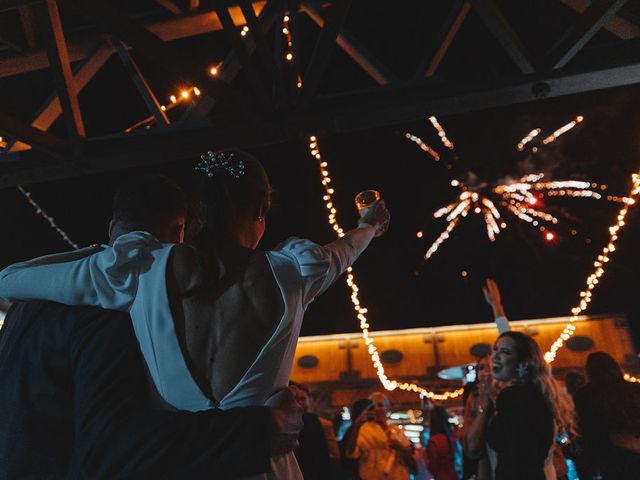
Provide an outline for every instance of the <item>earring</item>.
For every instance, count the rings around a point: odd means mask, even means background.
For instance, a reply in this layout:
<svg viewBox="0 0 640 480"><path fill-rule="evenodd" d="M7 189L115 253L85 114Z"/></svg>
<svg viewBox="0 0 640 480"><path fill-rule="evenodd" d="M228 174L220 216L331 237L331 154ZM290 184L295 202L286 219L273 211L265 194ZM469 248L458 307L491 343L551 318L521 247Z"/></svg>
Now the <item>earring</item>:
<svg viewBox="0 0 640 480"><path fill-rule="evenodd" d="M528 367L526 363L520 363L516 368L518 377L523 378L527 376L528 374Z"/></svg>

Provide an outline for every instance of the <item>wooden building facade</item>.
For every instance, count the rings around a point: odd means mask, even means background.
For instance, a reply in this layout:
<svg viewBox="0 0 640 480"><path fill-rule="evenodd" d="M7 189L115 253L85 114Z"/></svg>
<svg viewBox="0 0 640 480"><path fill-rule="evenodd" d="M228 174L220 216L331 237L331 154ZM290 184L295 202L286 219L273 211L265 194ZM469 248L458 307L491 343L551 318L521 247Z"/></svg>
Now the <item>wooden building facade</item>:
<svg viewBox="0 0 640 480"><path fill-rule="evenodd" d="M490 353L497 331L494 323L484 323L377 332L371 333L387 374L392 379L410 381L437 391L460 388L462 380L444 380L437 373L449 368L469 364ZM358 333L300 337L292 371L292 380L308 385L316 396L319 410L327 411L349 405L354 401L382 388L362 338ZM553 366L555 376L562 379L568 371L583 369L589 353L601 350L610 353L628 373L637 373L639 369L637 351L623 315L605 315L601 316L581 316L576 320L577 331L559 352ZM512 321L511 328L531 335L545 352L562 331L569 317ZM419 403L418 395L409 392L395 391L388 394L397 407L415 408Z"/></svg>

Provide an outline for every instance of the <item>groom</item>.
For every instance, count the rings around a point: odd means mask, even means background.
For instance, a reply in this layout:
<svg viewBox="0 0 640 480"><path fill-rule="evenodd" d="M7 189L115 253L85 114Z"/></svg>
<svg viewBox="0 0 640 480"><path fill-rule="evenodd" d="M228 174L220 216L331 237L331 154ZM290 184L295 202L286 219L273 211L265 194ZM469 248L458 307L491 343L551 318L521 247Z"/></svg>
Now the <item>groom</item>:
<svg viewBox="0 0 640 480"><path fill-rule="evenodd" d="M273 408L253 407L223 411L184 412L171 409L159 396L150 380L128 314L89 307L67 307L52 302L17 302L7 315L0 339L0 478L66 478L70 477L127 478L207 478L221 475L226 478L269 471L269 456L289 451L297 445L297 436L302 426L301 410L287 391ZM138 228L150 231L166 242L177 242L183 236L187 202L181 190L165 177L153 176L121 190L113 203L118 220L110 226L112 237L122 228Z"/></svg>

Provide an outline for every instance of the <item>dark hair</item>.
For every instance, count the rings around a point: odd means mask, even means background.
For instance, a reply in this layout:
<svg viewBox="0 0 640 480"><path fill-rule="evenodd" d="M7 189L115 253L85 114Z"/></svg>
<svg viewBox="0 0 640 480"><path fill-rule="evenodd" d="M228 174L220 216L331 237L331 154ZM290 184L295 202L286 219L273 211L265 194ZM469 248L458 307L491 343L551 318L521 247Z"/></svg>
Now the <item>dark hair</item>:
<svg viewBox="0 0 640 480"><path fill-rule="evenodd" d="M455 451L452 431L449 421L449 415L443 407L439 406L436 406L431 409L429 417L429 423L430 435L440 434L444 434L448 441L451 453L453 456Z"/></svg>
<svg viewBox="0 0 640 480"><path fill-rule="evenodd" d="M112 206L112 214L113 222L127 224L130 229L154 230L159 226L167 225L171 219L181 215L187 216L188 201L184 191L171 179L161 174L147 174L126 179L120 186L115 194Z"/></svg>
<svg viewBox="0 0 640 480"><path fill-rule="evenodd" d="M592 402L597 407L597 412L609 431L622 432L628 432L635 435L640 429L640 389L637 384L625 381L621 368L612 356L601 351L591 353L587 358L586 367L588 379L587 390Z"/></svg>
<svg viewBox="0 0 640 480"><path fill-rule="evenodd" d="M235 233L240 223L249 217L256 217L266 214L270 206L270 198L271 190L267 174L259 161L248 153L238 150L226 150L215 154L225 153L232 155L231 163L237 166L241 161L244 165L244 174L237 177L223 168L215 168L211 177L202 172L197 172L198 180L196 190L196 213L202 228L194 235L194 242L204 250L214 246L220 246L234 242Z"/></svg>
<svg viewBox="0 0 640 480"><path fill-rule="evenodd" d="M624 382L623 372L618 364L612 356L607 353L601 351L590 353L587 358L586 367L586 371L588 378L590 384L601 386L605 386L617 384Z"/></svg>
<svg viewBox="0 0 640 480"><path fill-rule="evenodd" d="M586 384L585 376L581 373L574 371L570 371L565 375L564 379L565 385L569 394L573 396L577 391L579 389Z"/></svg>
<svg viewBox="0 0 640 480"><path fill-rule="evenodd" d="M365 399L360 399L355 401L351 407L350 410L351 422L353 423L358 416L359 416L366 410L373 405L373 401L367 398L363 398Z"/></svg>

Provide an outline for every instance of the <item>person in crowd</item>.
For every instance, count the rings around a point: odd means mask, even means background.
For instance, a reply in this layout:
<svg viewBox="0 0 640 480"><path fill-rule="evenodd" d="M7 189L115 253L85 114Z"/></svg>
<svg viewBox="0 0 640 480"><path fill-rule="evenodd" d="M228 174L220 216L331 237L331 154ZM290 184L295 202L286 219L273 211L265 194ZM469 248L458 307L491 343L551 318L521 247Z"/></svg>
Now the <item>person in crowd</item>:
<svg viewBox="0 0 640 480"><path fill-rule="evenodd" d="M341 455L343 469L351 480L359 480L358 459L349 458L346 454L346 447L349 442L349 439L355 430L355 424L364 412L367 414L363 417L373 421L373 413L370 407L372 407L373 403L369 398L356 400L353 404L350 409L351 424L345 431L339 446Z"/></svg>
<svg viewBox="0 0 640 480"><path fill-rule="evenodd" d="M497 462L494 476L496 480L516 479L531 480L556 479L556 474L553 464L554 441L557 433L569 430L573 422L573 405L568 396L561 393L559 385L555 381L538 345L532 338L520 332L509 331L500 335L494 345L492 360L492 372L495 380L502 382L504 387L497 396L495 403L496 413L486 431L487 443L497 452ZM487 404L481 406L484 412L488 408Z"/></svg>
<svg viewBox="0 0 640 480"><path fill-rule="evenodd" d="M479 460L469 456L464 445L464 439L465 427L469 426L477 414L477 409L474 408L477 401L478 392L477 369L477 363L474 368L476 375L475 379L466 383L463 388L462 402L463 408L463 423L460 432L460 439L463 447L462 454L463 480L467 480L471 478L474 480L477 478L477 473ZM472 396L475 399L471 400Z"/></svg>
<svg viewBox="0 0 640 480"><path fill-rule="evenodd" d="M273 393L287 387L296 344L305 308L359 257L374 237L383 234L388 224L389 214L382 201L366 211L358 226L330 244L321 246L307 240L291 238L269 253L255 250L264 233L271 190L266 172L255 158L241 151L206 153L196 168L200 175L197 210L200 226L190 244L177 245L185 224L177 222L167 228L175 236L166 243L128 219L131 213L125 203L111 223L112 244L68 255L60 254L14 265L0 272L0 295L10 299L38 298L73 305L93 305L129 312L152 378L161 396L173 407L194 411L217 407L225 409L241 406L264 405ZM294 455L290 453L272 459L272 468L276 478L301 479L301 474ZM128 193L135 195L135 183Z"/></svg>
<svg viewBox="0 0 640 480"><path fill-rule="evenodd" d="M430 433L429 442L427 447L428 469L436 480L458 480L458 476L455 467L456 439L449 420L450 417L444 408L440 406L435 406L430 411L430 421L429 425Z"/></svg>
<svg viewBox="0 0 640 480"><path fill-rule="evenodd" d="M387 417L390 406L389 401L385 395L379 392L375 392L369 397L373 404L355 419L353 430L348 439L346 447L346 456L359 460L359 475L362 480L409 480L410 470L415 470L412 448L410 442L402 432L394 425L389 423Z"/></svg>
<svg viewBox="0 0 640 480"><path fill-rule="evenodd" d="M332 423L327 420L329 427L329 437L327 437L327 430L319 416L313 412L313 401L309 389L301 384L290 382L295 394L296 400L304 411L303 418L304 426L300 434L299 447L295 452L297 460L305 480L334 478L339 461L339 450Z"/></svg>
<svg viewBox="0 0 640 480"><path fill-rule="evenodd" d="M469 395L464 403L463 427L461 431L461 440L464 456L476 463L475 470L469 467L465 468L465 475L471 476L475 475L476 480L492 480L497 460L496 452L486 443L486 436L487 428L494 414L494 402L498 387L493 380L491 369L491 360L488 355L480 359L476 366L476 390Z"/></svg>
<svg viewBox="0 0 640 480"><path fill-rule="evenodd" d="M492 480L497 462L496 452L486 443L486 433L487 427L494 414L494 402L501 385L494 381L491 371L491 359L488 355L479 359L476 365L476 380L469 389L472 390L464 401L464 408L463 427L461 431L461 441L463 449L465 478L473 476L478 480ZM483 294L487 303L491 308L496 326L499 334L510 331L510 326L502 304L500 291L496 282L488 277L483 288Z"/></svg>
<svg viewBox="0 0 640 480"><path fill-rule="evenodd" d="M589 479L598 477L606 479L626 480L637 479L640 471L640 385L625 381L622 371L615 359L605 352L593 352L587 357L586 368L588 383L576 392L575 399L579 430L582 435L582 444L584 448L584 461L579 464L581 476Z"/></svg>
<svg viewBox="0 0 640 480"><path fill-rule="evenodd" d="M586 384L586 380L585 376L581 373L576 371L570 371L565 375L564 380L566 389L569 394L575 399L575 395L580 388Z"/></svg>
<svg viewBox="0 0 640 480"><path fill-rule="evenodd" d="M126 313L103 310L95 307L72 307L42 301L14 302L0 331L0 410L0 479L48 478L176 478L209 479L213 470L227 478L270 471L269 455L289 451L297 445L297 436L302 426L302 410L295 401L291 391L285 391L273 408L253 407L196 412L176 411L162 401L149 379L129 317Z"/></svg>

